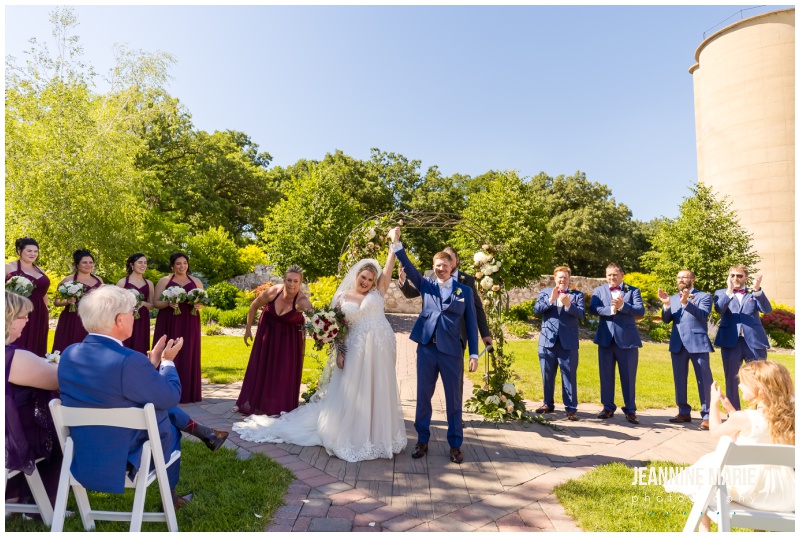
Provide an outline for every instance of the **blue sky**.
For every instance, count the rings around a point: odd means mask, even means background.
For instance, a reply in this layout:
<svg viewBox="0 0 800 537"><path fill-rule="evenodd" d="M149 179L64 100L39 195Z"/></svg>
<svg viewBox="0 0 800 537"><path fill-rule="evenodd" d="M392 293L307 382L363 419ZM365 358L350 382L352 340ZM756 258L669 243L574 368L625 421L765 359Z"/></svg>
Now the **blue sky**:
<svg viewBox="0 0 800 537"><path fill-rule="evenodd" d="M177 59L168 90L190 110L196 127L208 131L231 129L243 131L274 157L273 165L289 165L301 158L320 159L337 148L356 158L368 159L371 146L422 161L422 171L437 164L443 174L463 173L475 176L493 169L513 169L528 177L542 171L552 176L584 171L590 180L609 184L617 201L628 205L638 220L677 215L678 205L697 179L692 78L688 71L704 32L749 6L710 6L518 6L500 7L478 6L236 6L75 6L86 61L102 74L112 65L112 44L125 43L131 48L172 53ZM30 36L51 43L48 6L5 6L5 52L22 60ZM744 12L747 16L777 8L765 7Z"/></svg>

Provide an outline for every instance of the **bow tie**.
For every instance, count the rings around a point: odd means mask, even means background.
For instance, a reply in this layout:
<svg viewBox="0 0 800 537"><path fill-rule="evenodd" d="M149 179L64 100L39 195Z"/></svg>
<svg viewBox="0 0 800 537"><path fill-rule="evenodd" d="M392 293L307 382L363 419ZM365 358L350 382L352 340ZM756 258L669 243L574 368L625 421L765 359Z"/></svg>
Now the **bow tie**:
<svg viewBox="0 0 800 537"><path fill-rule="evenodd" d="M437 282L440 287L441 288L448 289L452 287L452 279L450 279L443 281L439 281Z"/></svg>
<svg viewBox="0 0 800 537"><path fill-rule="evenodd" d="M621 291L621 287L619 286L615 286L613 287L609 287L609 289L611 292L616 291Z"/></svg>
<svg viewBox="0 0 800 537"><path fill-rule="evenodd" d="M743 289L734 289L733 292L735 294L746 294L746 288L741 288Z"/></svg>

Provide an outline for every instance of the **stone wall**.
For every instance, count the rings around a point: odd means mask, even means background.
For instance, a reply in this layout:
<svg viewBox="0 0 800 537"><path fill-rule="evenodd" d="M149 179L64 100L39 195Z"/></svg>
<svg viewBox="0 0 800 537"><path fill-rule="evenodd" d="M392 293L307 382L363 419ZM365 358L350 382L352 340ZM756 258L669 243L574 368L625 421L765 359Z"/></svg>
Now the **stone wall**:
<svg viewBox="0 0 800 537"><path fill-rule="evenodd" d="M275 284L282 283L283 279L281 275L273 275L274 265L256 265L253 273L237 276L225 281L243 290L252 290L268 282ZM308 285L304 282L301 288L304 292L308 293Z"/></svg>

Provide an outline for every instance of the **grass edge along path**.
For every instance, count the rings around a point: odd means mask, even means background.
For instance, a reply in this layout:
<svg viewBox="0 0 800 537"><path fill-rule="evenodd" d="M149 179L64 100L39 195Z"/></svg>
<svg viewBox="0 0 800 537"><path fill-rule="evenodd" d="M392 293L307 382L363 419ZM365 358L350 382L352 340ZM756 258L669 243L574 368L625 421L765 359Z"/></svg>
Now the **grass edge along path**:
<svg viewBox="0 0 800 537"><path fill-rule="evenodd" d="M224 447L213 453L202 443L184 439L182 446L181 478L177 488L179 494L194 493L193 501L176 512L180 532L216 531L220 532L263 531L273 518L294 478L293 473L263 454L254 453L246 460L239 460L235 451ZM90 503L94 509L115 510L131 510L134 489L127 489L123 495L89 492ZM24 520L19 514L5 518L5 531L49 531L41 521ZM64 531L84 531L74 498L71 492L67 509L77 513L66 520ZM160 496L155 481L147 490L145 511L160 511ZM96 531L129 531L129 523L120 522L96 521ZM144 522L141 531L166 531L166 523Z"/></svg>

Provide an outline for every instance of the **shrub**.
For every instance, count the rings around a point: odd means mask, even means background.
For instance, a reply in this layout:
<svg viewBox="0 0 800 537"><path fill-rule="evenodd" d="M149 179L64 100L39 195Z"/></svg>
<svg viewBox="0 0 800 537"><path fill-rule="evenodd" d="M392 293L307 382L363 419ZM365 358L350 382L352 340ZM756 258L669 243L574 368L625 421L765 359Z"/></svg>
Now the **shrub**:
<svg viewBox="0 0 800 537"><path fill-rule="evenodd" d="M211 322L219 322L219 317L221 310L215 307L208 306L200 310L201 321L203 325L207 324Z"/></svg>
<svg viewBox="0 0 800 537"><path fill-rule="evenodd" d="M237 327L245 324L247 319L248 308L237 308L229 311L221 311L219 315L219 324L224 327Z"/></svg>
<svg viewBox="0 0 800 537"><path fill-rule="evenodd" d="M238 249L238 253L239 263L243 272L250 273L254 271L256 265L265 265L269 263L266 253L261 248L254 244Z"/></svg>
<svg viewBox="0 0 800 537"><path fill-rule="evenodd" d="M668 325L663 323L659 323L653 325L648 331L648 335L653 341L660 342L664 342L669 340L671 332L671 327Z"/></svg>
<svg viewBox="0 0 800 537"><path fill-rule="evenodd" d="M510 321L527 321L534 315L533 308L535 304L535 300L529 300L531 301L526 301L511 307L503 316Z"/></svg>
<svg viewBox="0 0 800 537"><path fill-rule="evenodd" d="M331 301L339 284L339 280L334 276L327 276L319 278L315 281L308 284L310 297L309 298L312 304L315 308L319 308L323 306L328 305Z"/></svg>
<svg viewBox="0 0 800 537"><path fill-rule="evenodd" d="M230 310L236 308L236 300L237 296L240 291L239 288L226 282L220 282L210 286L206 290L209 296L210 301L210 305L223 310Z"/></svg>
<svg viewBox="0 0 800 537"><path fill-rule="evenodd" d="M774 346L784 348L794 348L794 335L787 334L781 331L774 330L772 331L767 331L768 338L772 339L770 340L770 346Z"/></svg>
<svg viewBox="0 0 800 537"><path fill-rule="evenodd" d="M254 291L239 291L236 297L235 302L235 308L244 307L249 307L254 299L258 296Z"/></svg>
<svg viewBox="0 0 800 537"><path fill-rule="evenodd" d="M773 310L783 310L791 312L793 315L795 312L795 307L791 306L785 304L779 303L773 300L769 300Z"/></svg>
<svg viewBox="0 0 800 537"><path fill-rule="evenodd" d="M661 303L658 297L658 291L659 285L655 275L636 272L632 272L624 275L624 282L635 287L639 288L644 303L651 308L657 308L661 307Z"/></svg>
<svg viewBox="0 0 800 537"><path fill-rule="evenodd" d="M516 337L520 338L524 338L529 337L532 333L532 327L528 323L521 321L509 321L503 323L503 328L505 332Z"/></svg>
<svg viewBox="0 0 800 537"><path fill-rule="evenodd" d="M209 324L201 326L202 333L208 336L219 335L223 333L222 325L215 323Z"/></svg>
<svg viewBox="0 0 800 537"><path fill-rule="evenodd" d="M761 321L764 328L768 333L781 333L787 336L791 336L795 334L795 317L792 312L784 309L775 309L770 313L762 316Z"/></svg>
<svg viewBox="0 0 800 537"><path fill-rule="evenodd" d="M241 273L241 268L238 249L233 239L223 226L211 227L207 230L199 232L186 238L188 252L191 257L190 266L192 270L202 272L211 283L216 283Z"/></svg>

